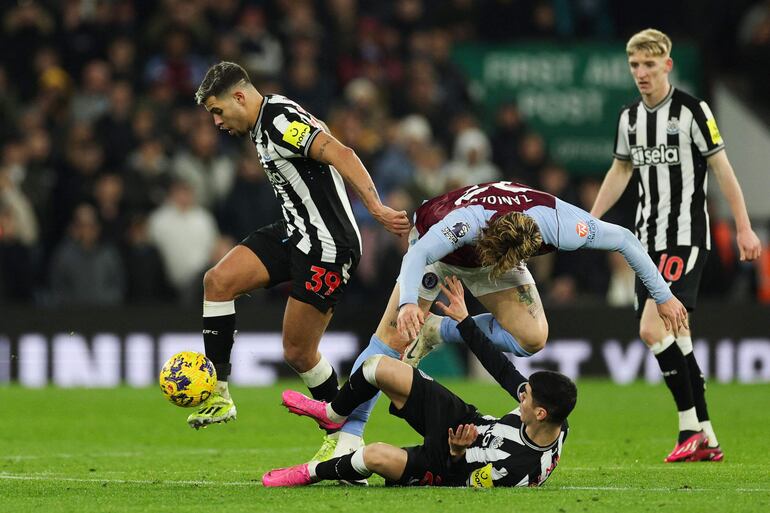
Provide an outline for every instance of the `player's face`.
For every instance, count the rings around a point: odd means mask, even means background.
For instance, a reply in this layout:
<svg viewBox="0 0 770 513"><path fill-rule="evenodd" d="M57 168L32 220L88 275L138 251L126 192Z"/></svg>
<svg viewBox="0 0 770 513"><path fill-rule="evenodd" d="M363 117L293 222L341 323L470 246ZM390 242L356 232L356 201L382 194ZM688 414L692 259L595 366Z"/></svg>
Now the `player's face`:
<svg viewBox="0 0 770 513"><path fill-rule="evenodd" d="M229 135L240 136L245 136L250 130L243 94L239 92L235 93L219 97L211 96L206 99L204 104L206 109L212 114L215 125L221 130L227 131Z"/></svg>
<svg viewBox="0 0 770 513"><path fill-rule="evenodd" d="M528 382L519 396L520 404L520 418L524 424L532 424L538 420L538 411L545 411L540 407L535 405L532 398L532 390L530 385Z"/></svg>
<svg viewBox="0 0 770 513"><path fill-rule="evenodd" d="M655 97L666 94L669 87L669 74L674 63L670 57L649 55L647 52L634 52L628 59L630 70L640 94L644 96Z"/></svg>

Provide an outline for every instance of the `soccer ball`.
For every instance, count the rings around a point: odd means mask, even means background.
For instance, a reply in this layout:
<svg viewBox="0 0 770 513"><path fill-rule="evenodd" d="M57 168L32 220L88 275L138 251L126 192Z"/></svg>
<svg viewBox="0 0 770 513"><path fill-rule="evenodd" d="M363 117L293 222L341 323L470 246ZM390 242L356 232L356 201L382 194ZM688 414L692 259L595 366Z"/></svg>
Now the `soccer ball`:
<svg viewBox="0 0 770 513"><path fill-rule="evenodd" d="M212 363L205 355L190 351L183 351L172 356L162 367L159 378L160 387L165 397L175 405L183 407L195 407L210 397L217 382L216 371Z"/></svg>

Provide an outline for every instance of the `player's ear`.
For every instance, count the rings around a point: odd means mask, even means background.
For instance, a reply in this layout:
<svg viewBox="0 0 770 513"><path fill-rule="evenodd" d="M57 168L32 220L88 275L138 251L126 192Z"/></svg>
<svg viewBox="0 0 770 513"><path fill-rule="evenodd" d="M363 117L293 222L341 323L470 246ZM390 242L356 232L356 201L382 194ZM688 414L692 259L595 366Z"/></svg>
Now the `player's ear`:
<svg viewBox="0 0 770 513"><path fill-rule="evenodd" d="M670 57L668 57L665 62L665 70L670 73L673 67L673 59Z"/></svg>
<svg viewBox="0 0 770 513"><path fill-rule="evenodd" d="M235 89L232 94L232 98L240 105L245 105L246 99L245 95L243 91L238 89Z"/></svg>
<svg viewBox="0 0 770 513"><path fill-rule="evenodd" d="M536 407L535 410L535 414L538 421L543 422L547 418L548 414L548 412L542 407Z"/></svg>

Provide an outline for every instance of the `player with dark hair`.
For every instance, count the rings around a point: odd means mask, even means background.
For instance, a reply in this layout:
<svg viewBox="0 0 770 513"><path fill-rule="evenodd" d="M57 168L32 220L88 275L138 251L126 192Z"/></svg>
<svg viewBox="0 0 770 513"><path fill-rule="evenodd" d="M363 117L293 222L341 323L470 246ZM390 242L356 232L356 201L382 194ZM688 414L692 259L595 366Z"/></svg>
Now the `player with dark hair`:
<svg viewBox="0 0 770 513"><path fill-rule="evenodd" d="M336 396L338 385L337 376L331 365L318 351L318 345L361 254L361 239L347 195L343 178L354 190L373 217L392 233L401 235L408 232L410 224L405 212L398 212L382 204L371 178L354 151L334 138L323 123L290 99L277 95L262 95L252 84L245 70L235 63L220 62L209 69L196 94L196 102L211 112L216 127L238 137L248 136L255 144L260 161L282 206L283 219L255 231L223 257L204 277L203 332L206 354L216 367L218 379L216 391L187 421L193 428L234 419L237 411L227 388L235 323L235 297L254 289L271 287L289 281L292 285L283 320L283 338L284 358L303 380L315 398L329 400Z"/></svg>
<svg viewBox="0 0 770 513"><path fill-rule="evenodd" d="M622 109L618 123L613 162L604 180L591 212L598 218L617 202L632 177L637 176L639 199L635 220L636 235L675 293L690 312L695 309L699 283L710 247L709 219L706 202L708 168L712 169L729 204L735 221L740 259L750 261L760 257L761 245L751 226L740 186L728 159L714 116L706 103L672 86L668 78L674 64L670 56L672 43L668 36L654 29L646 29L632 36L626 46L630 70L641 96L636 102ZM721 461L723 456L707 410L704 378L695 357L689 328L675 333L655 315L654 304L637 279L635 307L640 318L640 336L658 360L664 379L674 398L679 416L679 435L673 451L665 458L666 462L691 461Z"/></svg>
<svg viewBox="0 0 770 513"><path fill-rule="evenodd" d="M650 258L630 230L598 220L583 210L546 193L513 182L493 182L465 187L434 198L422 204L415 213L415 226L410 236L410 248L404 257L398 281L376 331L354 364L353 372L370 356L381 353L416 367L422 358L443 342L463 343L455 320L437 315L424 316L439 293L439 285L444 278L455 274L490 313L474 316L475 323L499 349L526 358L544 347L548 332L546 317L533 278L524 263L529 257L556 250L598 249L621 252L649 290L665 323L674 329L681 329L686 318L684 306L674 297ZM347 437L361 437L376 397L356 409L342 428Z"/></svg>
<svg viewBox="0 0 770 513"><path fill-rule="evenodd" d="M314 400L294 391L283 392L283 403L291 412L313 418L324 428L338 428L357 406L371 399L381 390L391 399L390 413L408 422L425 439L421 446L402 448L382 443L367 445L350 454L321 462L313 461L292 467L270 471L263 476L264 486L301 486L324 480L362 480L375 473L384 477L388 484L402 485L469 486L475 487L536 486L543 484L557 466L568 430L567 417L576 405L577 390L573 382L561 374L549 371L535 373L527 380L491 342L478 327L465 306L462 285L457 277L449 277L441 287L449 300L449 306L439 302L438 306L457 323L457 331L484 366L503 388L520 403L519 407L499 418L483 414L419 370L384 355L371 356L359 368L330 403Z"/></svg>

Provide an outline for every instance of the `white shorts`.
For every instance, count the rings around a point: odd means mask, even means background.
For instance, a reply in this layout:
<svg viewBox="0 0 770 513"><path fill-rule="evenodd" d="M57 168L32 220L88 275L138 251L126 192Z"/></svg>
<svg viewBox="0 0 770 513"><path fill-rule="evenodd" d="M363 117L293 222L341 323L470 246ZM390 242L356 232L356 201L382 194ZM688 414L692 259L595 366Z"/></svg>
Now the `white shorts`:
<svg viewBox="0 0 770 513"><path fill-rule="evenodd" d="M419 297L432 302L437 298L440 292L439 283L443 283L445 278L453 275L458 277L466 288L476 297L529 284L534 284L535 282L525 263L521 263L494 280L490 276L492 267L468 268L451 265L438 261L426 266L418 291ZM410 243L416 235L416 229L410 235Z"/></svg>

